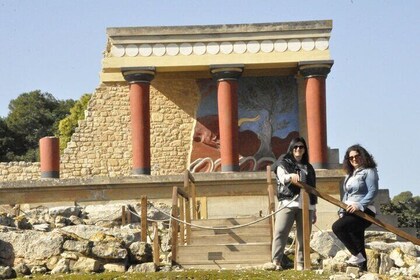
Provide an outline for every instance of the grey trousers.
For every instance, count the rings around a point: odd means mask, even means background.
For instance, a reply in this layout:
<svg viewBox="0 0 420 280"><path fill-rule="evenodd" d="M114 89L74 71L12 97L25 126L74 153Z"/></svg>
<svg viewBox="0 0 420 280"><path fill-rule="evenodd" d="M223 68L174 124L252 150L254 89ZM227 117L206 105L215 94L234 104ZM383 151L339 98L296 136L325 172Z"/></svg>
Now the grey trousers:
<svg viewBox="0 0 420 280"><path fill-rule="evenodd" d="M283 257L288 237L294 222L296 222L297 239L298 253L297 259L299 263L303 263L303 233L302 214L302 210L297 207L293 207L289 208L287 207L276 213L275 219L274 234L272 246L272 261L280 264ZM310 231L312 227L312 222L314 211L310 210L309 212L310 216Z"/></svg>

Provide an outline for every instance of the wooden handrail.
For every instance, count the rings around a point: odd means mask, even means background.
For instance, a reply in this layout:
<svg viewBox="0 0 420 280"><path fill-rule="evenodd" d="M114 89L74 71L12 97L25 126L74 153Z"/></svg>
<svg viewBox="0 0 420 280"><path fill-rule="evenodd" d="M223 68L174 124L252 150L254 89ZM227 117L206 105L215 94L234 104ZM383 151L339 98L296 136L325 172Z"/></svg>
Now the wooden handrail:
<svg viewBox="0 0 420 280"><path fill-rule="evenodd" d="M171 216L177 218L179 215L179 220L186 222L186 226L184 223L180 223L172 218L171 224L172 236L172 263L176 265L177 251L178 245L189 244L191 237L191 214L190 201L189 190L188 177L185 172L184 182L184 189L177 187L173 187L172 196L172 211ZM180 237L178 242L178 231ZM180 195L181 199L178 199Z"/></svg>
<svg viewBox="0 0 420 280"><path fill-rule="evenodd" d="M354 214L364 219L369 221L374 224L403 238L411 242L416 245L420 245L420 239L417 238L391 225L385 223L381 221L376 218L370 216L361 211L357 210ZM297 182L299 183L293 184L303 189L307 192L317 196L341 208L346 209L347 205L341 201L336 199L333 197L323 193L312 187L302 182Z"/></svg>

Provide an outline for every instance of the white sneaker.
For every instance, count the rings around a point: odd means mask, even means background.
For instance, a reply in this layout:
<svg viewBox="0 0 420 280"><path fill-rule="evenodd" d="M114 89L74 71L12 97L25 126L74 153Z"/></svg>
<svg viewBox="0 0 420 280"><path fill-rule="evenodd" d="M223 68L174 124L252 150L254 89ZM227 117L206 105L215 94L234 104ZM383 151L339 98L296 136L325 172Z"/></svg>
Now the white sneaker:
<svg viewBox="0 0 420 280"><path fill-rule="evenodd" d="M354 265L357 265L367 260L361 255L363 254L359 253L358 255L354 256L352 255L346 262L346 263Z"/></svg>
<svg viewBox="0 0 420 280"><path fill-rule="evenodd" d="M296 267L296 270L299 271L303 271L303 264L298 263Z"/></svg>
<svg viewBox="0 0 420 280"><path fill-rule="evenodd" d="M273 261L274 266L275 264L275 269L276 271L280 271L283 270L283 269L280 263L276 261Z"/></svg>

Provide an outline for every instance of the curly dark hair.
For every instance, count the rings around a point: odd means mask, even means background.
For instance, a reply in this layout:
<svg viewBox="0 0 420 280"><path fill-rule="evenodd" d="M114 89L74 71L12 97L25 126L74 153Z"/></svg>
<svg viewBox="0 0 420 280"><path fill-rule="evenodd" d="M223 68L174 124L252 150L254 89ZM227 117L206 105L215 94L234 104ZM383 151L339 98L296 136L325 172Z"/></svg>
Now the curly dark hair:
<svg viewBox="0 0 420 280"><path fill-rule="evenodd" d="M360 160L361 164L360 165L365 168L375 168L378 166L377 165L371 154L364 148L360 145L359 144L355 144L355 145L350 146L346 151L343 162L343 168L347 175L351 174L354 170L354 168L351 164L349 158L349 154L352 150L353 151L357 152L360 156Z"/></svg>
<svg viewBox="0 0 420 280"><path fill-rule="evenodd" d="M307 145L305 139L302 137L297 137L292 139L288 147L288 149L286 155L283 157L291 159L293 162L297 162L296 161L293 154L293 149L296 144L296 143L301 142L305 147L305 152L302 157L301 162L301 163L306 164L310 163L309 162L309 153Z"/></svg>

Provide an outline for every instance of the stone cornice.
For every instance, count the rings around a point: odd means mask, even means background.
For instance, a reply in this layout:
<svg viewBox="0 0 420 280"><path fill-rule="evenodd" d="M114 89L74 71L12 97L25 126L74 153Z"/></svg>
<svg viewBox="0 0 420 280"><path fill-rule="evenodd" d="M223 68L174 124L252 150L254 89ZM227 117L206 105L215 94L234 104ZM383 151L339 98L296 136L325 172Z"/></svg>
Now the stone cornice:
<svg viewBox="0 0 420 280"><path fill-rule="evenodd" d="M107 28L108 44L104 56L101 81L106 82L124 81L120 69L124 67L140 67L151 66L156 67L156 74L194 71L208 72L210 64L244 64L246 70L291 67L296 67L298 62L304 60L330 60L329 47L329 40L332 27L332 20L311 21L276 23L222 25L143 27Z"/></svg>
<svg viewBox="0 0 420 280"><path fill-rule="evenodd" d="M183 36L188 35L209 35L213 38L215 34L253 33L280 32L298 32L319 30L329 32L332 30L332 20L322 20L320 21L306 21L275 23L238 24L214 25L203 25L181 26L155 26L115 28L107 28L107 36L116 40L131 37L144 38L150 36L173 36L179 35Z"/></svg>

